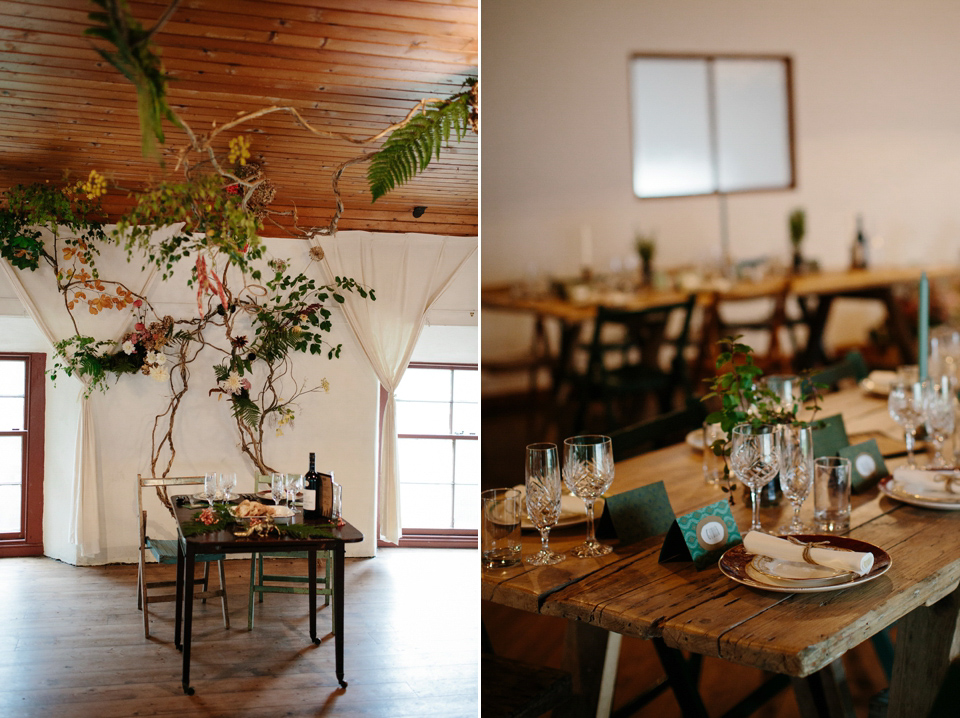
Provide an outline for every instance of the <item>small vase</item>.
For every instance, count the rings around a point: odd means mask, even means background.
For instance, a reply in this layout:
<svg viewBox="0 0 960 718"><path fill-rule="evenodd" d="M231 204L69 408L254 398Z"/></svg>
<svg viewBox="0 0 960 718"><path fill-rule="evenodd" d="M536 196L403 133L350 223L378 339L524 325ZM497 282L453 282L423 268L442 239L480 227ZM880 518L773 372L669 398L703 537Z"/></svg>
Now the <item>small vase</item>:
<svg viewBox="0 0 960 718"><path fill-rule="evenodd" d="M803 257L801 252L799 248L795 248L793 255L793 260L792 264L794 273L797 274L801 273L804 263Z"/></svg>

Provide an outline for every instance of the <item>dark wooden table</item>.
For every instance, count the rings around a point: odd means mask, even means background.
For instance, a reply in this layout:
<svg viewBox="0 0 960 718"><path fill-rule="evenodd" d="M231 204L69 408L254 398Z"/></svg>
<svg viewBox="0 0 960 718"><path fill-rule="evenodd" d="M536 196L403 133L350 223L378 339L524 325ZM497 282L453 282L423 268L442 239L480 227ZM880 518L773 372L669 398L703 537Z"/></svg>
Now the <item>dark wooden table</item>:
<svg viewBox="0 0 960 718"><path fill-rule="evenodd" d="M308 605L310 638L316 644L320 643L316 630L316 551L331 550L334 557L334 621L336 676L341 686L346 687L347 683L343 678L343 660L344 554L345 544L363 541L363 534L349 523L334 527L324 520L305 520L299 512L294 521L331 528L332 537L300 538L286 535L262 537L235 537L231 531L225 530L185 538L181 526L192 519L199 509L186 506L176 506L175 512L178 528L178 549L176 600L175 647L183 653L182 687L185 693L191 696L195 691L189 684L195 557L199 554L308 551L308 581L310 588ZM181 644L181 624L183 637Z"/></svg>

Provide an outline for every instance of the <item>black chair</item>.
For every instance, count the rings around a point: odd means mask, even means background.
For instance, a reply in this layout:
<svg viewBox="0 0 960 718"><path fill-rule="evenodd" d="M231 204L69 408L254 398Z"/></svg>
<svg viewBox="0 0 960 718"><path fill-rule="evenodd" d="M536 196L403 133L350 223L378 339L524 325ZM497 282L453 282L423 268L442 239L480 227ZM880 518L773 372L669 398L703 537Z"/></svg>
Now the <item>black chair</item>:
<svg viewBox="0 0 960 718"><path fill-rule="evenodd" d="M695 399L689 399L685 408L677 410L609 432L612 443L614 458L618 461L631 458L640 454L682 441L691 430L701 427L707 413L706 408L702 402Z"/></svg>
<svg viewBox="0 0 960 718"><path fill-rule="evenodd" d="M869 369L861 353L855 350L849 352L841 362L815 371L810 375L809 380L816 385L824 385L830 390L835 390L842 381L847 380L858 383L869 375Z"/></svg>
<svg viewBox="0 0 960 718"><path fill-rule="evenodd" d="M598 308L591 342L589 346L586 371L572 380L579 402L575 423L575 431L583 431L589 408L593 402L603 402L607 430L623 422L615 410L615 405L653 395L658 399L660 413L671 411L677 389L681 390L684 401L692 396L691 380L685 355L689 339L691 316L696 297L692 294L686 301L640 310L627 310L605 307ZM675 312L682 314L681 325L674 338L667 337L668 323ZM672 345L674 352L668 369L662 369L660 361L661 348ZM617 332L617 340L611 341L610 332Z"/></svg>

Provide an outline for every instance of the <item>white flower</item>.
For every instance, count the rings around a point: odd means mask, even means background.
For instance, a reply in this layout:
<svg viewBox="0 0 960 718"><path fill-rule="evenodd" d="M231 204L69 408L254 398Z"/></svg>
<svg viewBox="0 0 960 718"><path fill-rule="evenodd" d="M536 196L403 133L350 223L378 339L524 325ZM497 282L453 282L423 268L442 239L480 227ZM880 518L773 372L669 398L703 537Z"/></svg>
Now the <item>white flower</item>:
<svg viewBox="0 0 960 718"><path fill-rule="evenodd" d="M132 341L127 340L123 342L121 349L124 353L128 355L135 353L135 347Z"/></svg>
<svg viewBox="0 0 960 718"><path fill-rule="evenodd" d="M231 371L227 378L218 384L219 388L231 394L238 394L242 388L242 381L239 375L236 371Z"/></svg>
<svg viewBox="0 0 960 718"><path fill-rule="evenodd" d="M149 351L146 356L146 362L151 365L160 366L166 363L167 359L165 355L161 352L153 351Z"/></svg>
<svg viewBox="0 0 960 718"><path fill-rule="evenodd" d="M158 381L165 381L169 379L169 372L166 367L158 366L152 366L150 369L150 377Z"/></svg>

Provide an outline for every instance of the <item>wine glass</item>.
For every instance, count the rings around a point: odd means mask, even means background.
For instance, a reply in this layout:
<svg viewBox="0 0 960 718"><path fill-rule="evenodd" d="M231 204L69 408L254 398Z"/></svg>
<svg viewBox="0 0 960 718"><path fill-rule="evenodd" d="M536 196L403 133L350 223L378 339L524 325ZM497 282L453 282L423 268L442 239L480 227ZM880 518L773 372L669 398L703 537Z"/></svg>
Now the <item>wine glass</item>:
<svg viewBox="0 0 960 718"><path fill-rule="evenodd" d="M926 396L925 415L927 431L932 440L935 453L930 466L938 468L942 468L948 465L943 456L943 445L947 437L954 432L955 425L954 398L956 391L956 385L948 376L944 375L940 378L940 383L933 386Z"/></svg>
<svg viewBox="0 0 960 718"><path fill-rule="evenodd" d="M541 532L541 550L526 559L527 563L534 565L553 565L565 559L565 555L556 553L549 549L548 540L550 529L557 524L560 515L562 486L557 446L552 443L536 443L526 447L525 488L525 500L527 513L534 526Z"/></svg>
<svg viewBox="0 0 960 718"><path fill-rule="evenodd" d="M213 502L217 492L219 480L219 474L216 472L206 472L204 478L204 489L202 494L198 497L205 500L207 500L211 507L213 506Z"/></svg>
<svg viewBox="0 0 960 718"><path fill-rule="evenodd" d="M762 531L759 519L759 492L777 473L780 467L780 454L777 443L777 433L773 425L762 425L740 424L733 428L731 459L731 465L736 476L751 491L752 505L752 517L751 530Z"/></svg>
<svg viewBox="0 0 960 718"><path fill-rule="evenodd" d="M920 381L906 382L898 381L892 385L888 399L888 409L891 416L904 430L908 455L907 468L917 468L914 453L916 430L925 420L924 396L929 392L930 385L929 381Z"/></svg>
<svg viewBox="0 0 960 718"><path fill-rule="evenodd" d="M570 551L580 558L602 556L612 551L612 547L598 542L595 537L594 520L594 502L611 486L614 476L614 464L611 439L605 436L595 435L583 435L569 438L564 441L565 456L562 474L564 482L571 492L584 501L587 513L587 534L585 542Z"/></svg>
<svg viewBox="0 0 960 718"><path fill-rule="evenodd" d="M277 472L271 472L271 495L275 505L279 506L281 501L285 495L285 475Z"/></svg>
<svg viewBox="0 0 960 718"><path fill-rule="evenodd" d="M230 493L236 486L236 473L233 472L229 473L223 473L221 477L222 499L227 502L235 497Z"/></svg>
<svg viewBox="0 0 960 718"><path fill-rule="evenodd" d="M794 507L793 517L788 525L777 530L780 535L808 533L808 527L803 524L799 516L802 504L808 495L812 486L814 462L812 428L792 425L781 425L780 430L780 482L783 492Z"/></svg>
<svg viewBox="0 0 960 718"><path fill-rule="evenodd" d="M295 511L295 506L298 494L302 492L303 482L303 478L301 474L286 474L286 486L288 505L291 511Z"/></svg>

